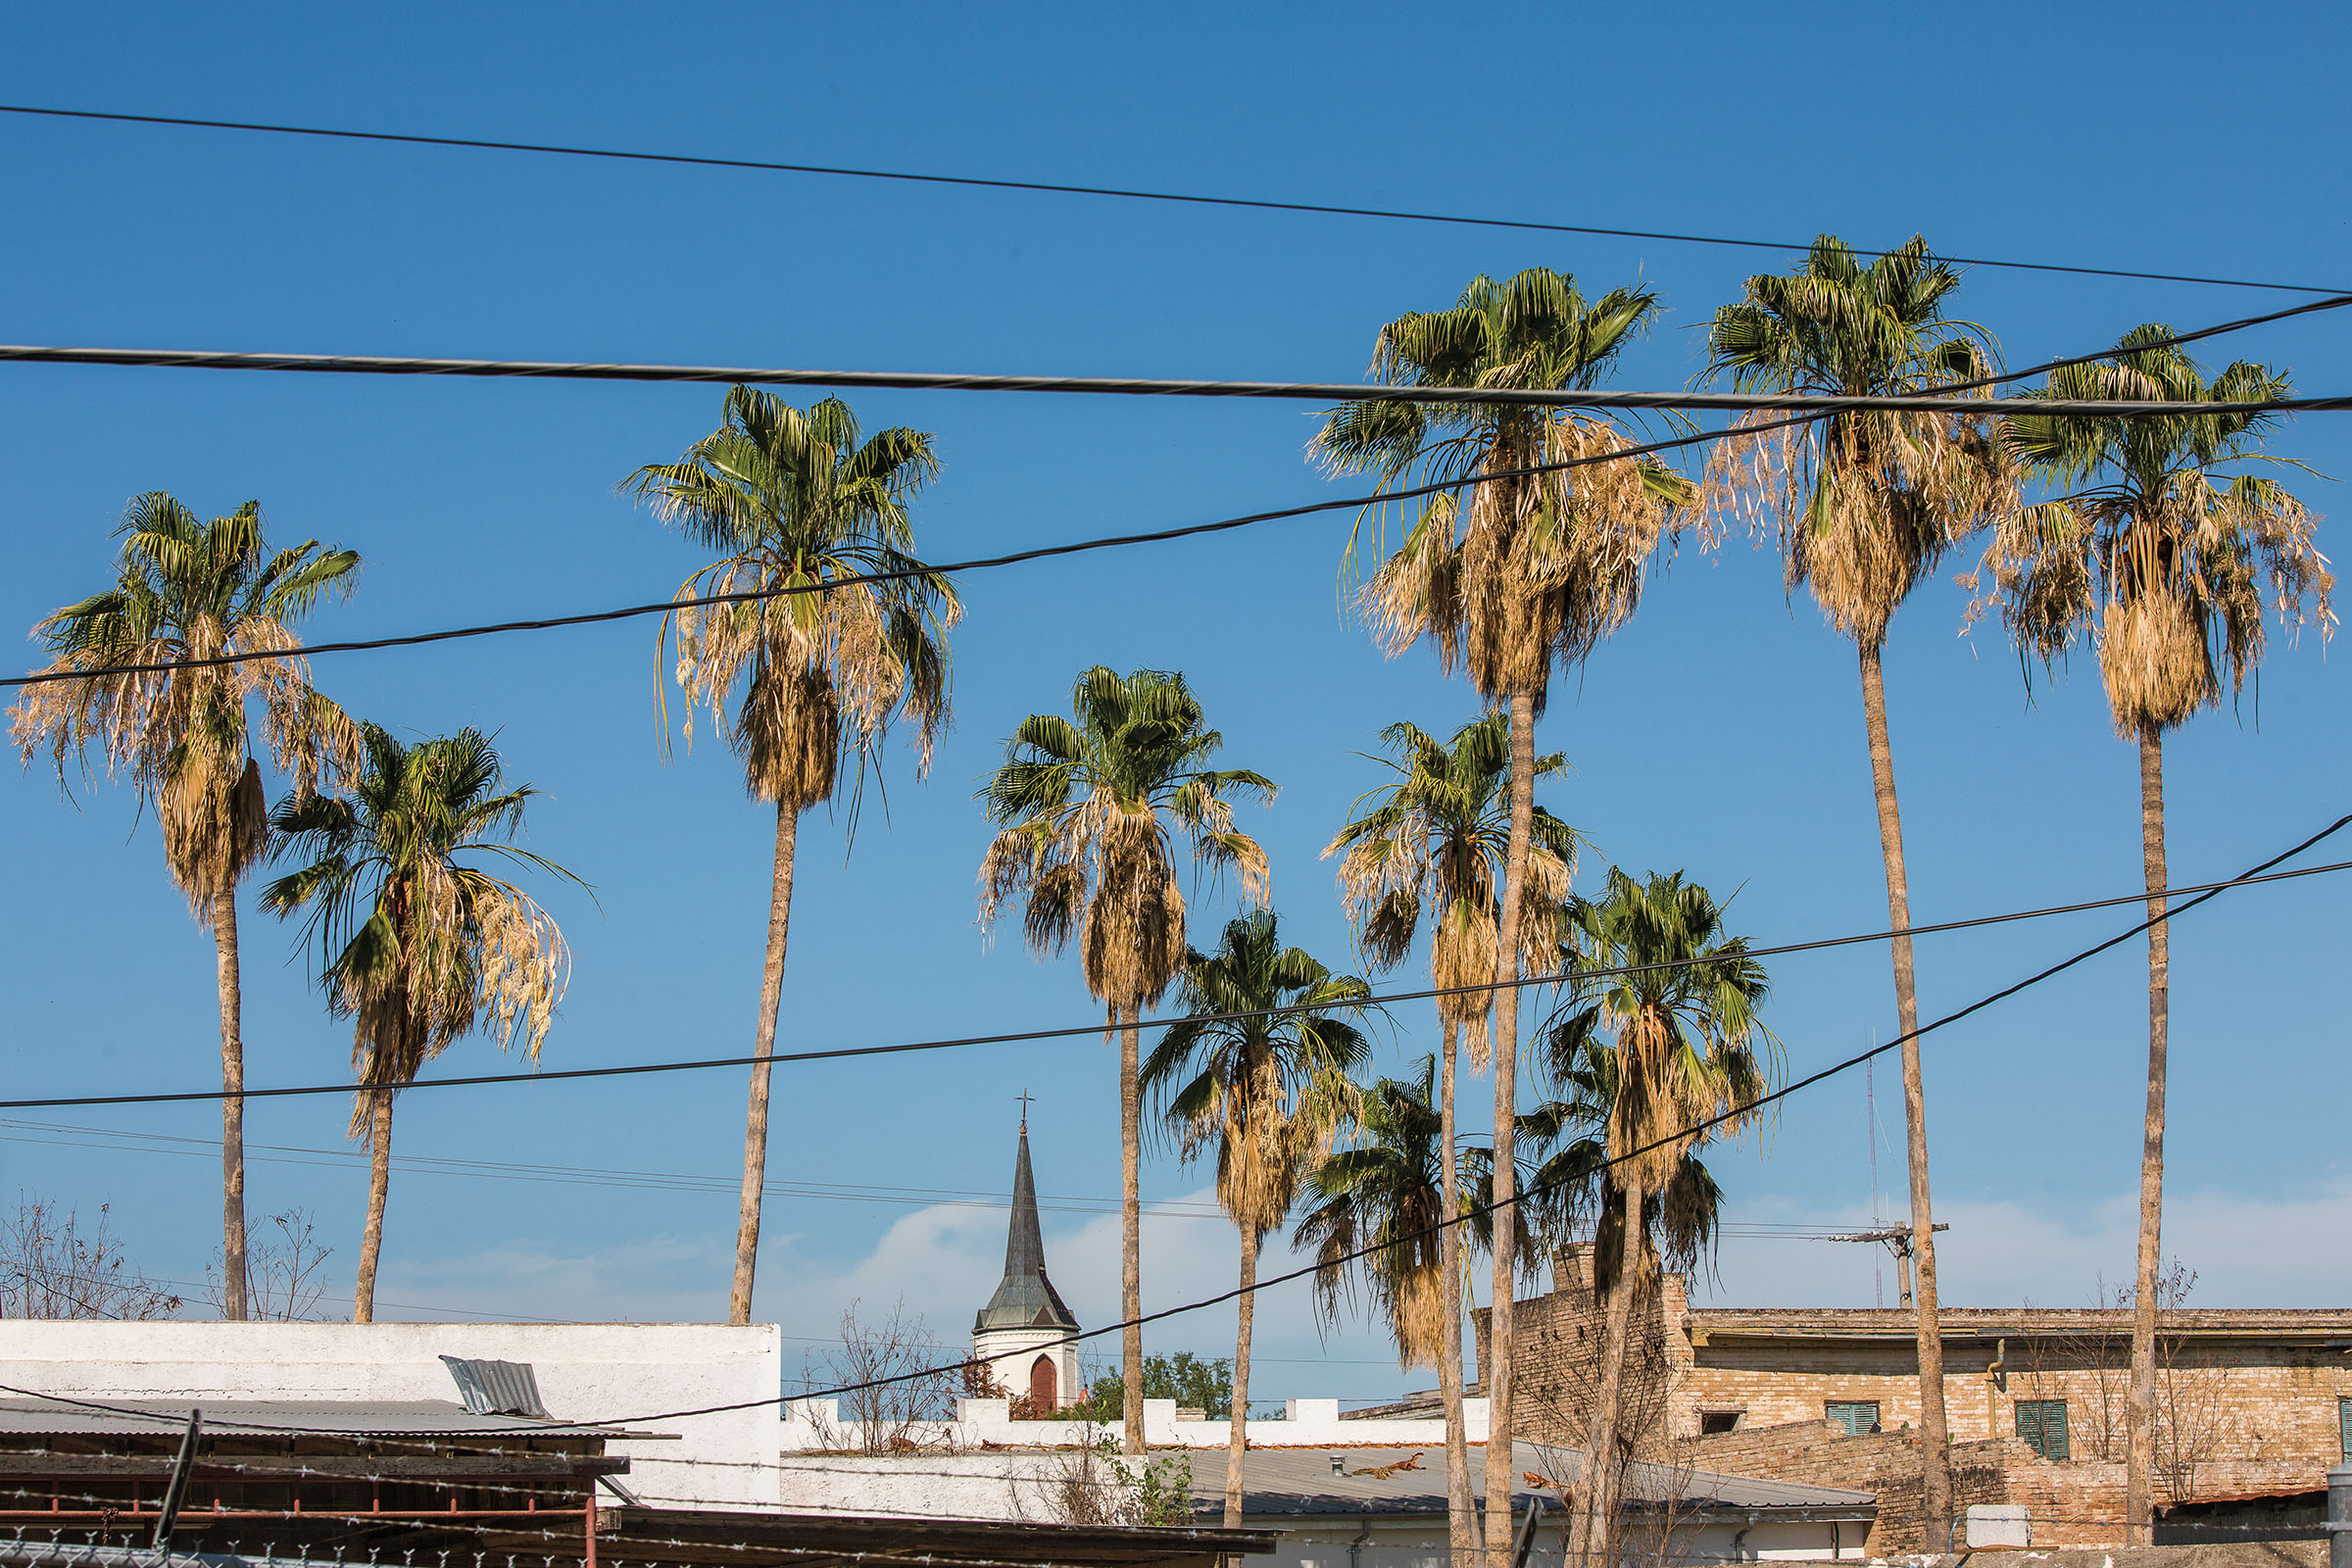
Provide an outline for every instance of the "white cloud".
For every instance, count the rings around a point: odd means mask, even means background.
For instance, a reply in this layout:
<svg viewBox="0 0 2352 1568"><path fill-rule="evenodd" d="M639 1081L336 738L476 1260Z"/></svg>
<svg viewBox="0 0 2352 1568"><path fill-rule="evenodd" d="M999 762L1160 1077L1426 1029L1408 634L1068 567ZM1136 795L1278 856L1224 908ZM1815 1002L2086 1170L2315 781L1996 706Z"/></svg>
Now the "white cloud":
<svg viewBox="0 0 2352 1568"><path fill-rule="evenodd" d="M2267 1198L2206 1189L2167 1196L2163 1251L2196 1271L2195 1305L2321 1305L2352 1301L2352 1255L2329 1240L2352 1234L2352 1181L2337 1178L2299 1198ZM2086 1198L2059 1206L1959 1200L1938 1205L1937 1217L1952 1227L1937 1239L1941 1298L1952 1305L2088 1305L2100 1283L2130 1282L2135 1265L2136 1193ZM1743 1233L1725 1240L1715 1280L1694 1283L1693 1297L1720 1305L1874 1305L1873 1265L1879 1265L1888 1305L1895 1299L1892 1272L1882 1248L1822 1241L1773 1240ZM1854 1227L1872 1223L1857 1209L1816 1210L1769 1200L1744 1201L1737 1220Z"/></svg>
<svg viewBox="0 0 2352 1568"><path fill-rule="evenodd" d="M711 1241L660 1235L616 1240L593 1250L567 1252L524 1244L426 1260L403 1255L387 1256L378 1283L378 1316L518 1316L583 1321L708 1321L723 1308L731 1250Z"/></svg>

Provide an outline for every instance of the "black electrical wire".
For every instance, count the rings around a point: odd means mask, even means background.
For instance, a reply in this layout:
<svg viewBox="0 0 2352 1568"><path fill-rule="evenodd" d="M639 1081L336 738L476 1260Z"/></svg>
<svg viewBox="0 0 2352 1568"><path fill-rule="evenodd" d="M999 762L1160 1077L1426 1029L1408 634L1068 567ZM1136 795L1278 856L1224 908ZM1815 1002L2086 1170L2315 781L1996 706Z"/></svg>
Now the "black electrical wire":
<svg viewBox="0 0 2352 1568"><path fill-rule="evenodd" d="M595 1079L897 1054L1100 1035L1106 1027L1099 1023L975 1036L778 1054L424 1079L401 1086L400 1091ZM1745 956L1759 958L1886 941L1900 934L1915 937L2141 903L2151 896L2143 892L1950 921L1748 949ZM228 1091L224 1089L0 1100L0 1110L44 1109L98 1105L201 1102L352 1094L361 1088L346 1082ZM1371 1006L1459 995L1485 994L1688 967L1704 959L1611 967L1590 967L1451 987L1433 987L1369 996L1361 1004ZM2352 870L2352 860L2270 873L2274 860L2252 873L2224 881L2161 890L2159 897L2197 894L2182 909L2230 888ZM1137 1029L1163 1029L1180 1022L1216 1023L1328 1010L1329 1004L1299 1003L1277 1007L1138 1020ZM2349 814L2278 859L2299 853L2352 821Z"/></svg>
<svg viewBox="0 0 2352 1568"><path fill-rule="evenodd" d="M822 582L683 598L597 612L446 629L437 631L214 656L198 659L50 671L0 679L0 689L95 678L420 645L521 631L533 631L671 613L677 611L838 591L854 586L993 568L1095 551L1168 541L1332 511L1358 510L1475 485L1622 460L1735 435L1756 434L1814 421L1819 416L1807 416L1730 431L1702 432L1617 451L1368 495L1358 495L1143 533L1098 537L954 563L846 575Z"/></svg>
<svg viewBox="0 0 2352 1568"><path fill-rule="evenodd" d="M135 349L0 344L0 363L386 375L815 387L832 389L994 392L1298 401L1328 404L1380 403L1675 412L1800 411L1824 415L1857 412L1919 412L1972 415L2035 414L2089 417L2168 417L2185 414L2331 413L2352 409L2352 395L2253 400L2175 401L1969 398L1931 394L1853 395L1799 392L1716 392L1617 390L1596 388L1436 387L1376 383L1265 381L493 360L200 350Z"/></svg>
<svg viewBox="0 0 2352 1568"><path fill-rule="evenodd" d="M2269 879L2272 869L2352 824L2349 813L2236 877L2209 885L2196 896L1946 1014L1722 1113L1699 1120L1662 1138L1603 1159L1578 1179L1699 1136L1727 1122L1749 1114L1970 1016L2062 973L2217 897L2228 889ZM1068 1336L1070 1342L1093 1340L1217 1305L1323 1272L1327 1268L1385 1251L1544 1195L1555 1184L1535 1184L1507 1199L1471 1206L1460 1213L1421 1229L1211 1296ZM645 1414L554 1423L564 1428L635 1428L654 1423L785 1404L799 1399L830 1397L952 1374L982 1363L981 1359L966 1360L798 1394ZM158 1419L155 1413L0 1386L0 1391ZM291 1435L326 1430L225 1421L220 1424ZM1680 965L1662 964L1584 971L1594 977ZM1753 950L1752 956L1784 950ZM1916 934L1942 927L1919 927Z"/></svg>
<svg viewBox="0 0 2352 1568"><path fill-rule="evenodd" d="M1701 1120L1638 1148L1605 1157L1579 1179L1699 1136L1727 1122L1742 1117L2013 997L2264 873L2352 824L2348 813L2292 847L2235 877L2012 984L1871 1049L1818 1070L1731 1110ZM1537 1197L1563 1183L1537 1184L1507 1199L1471 1206L1461 1213L1416 1231L1202 1298L1067 1337L1071 1342L1098 1338L1216 1305L1410 1243ZM977 1358L910 1373L877 1378L795 1396L604 1420L599 1425L626 1426L781 1404L797 1398L830 1397L956 1372L984 1362Z"/></svg>
<svg viewBox="0 0 2352 1568"><path fill-rule="evenodd" d="M991 568L1100 550L1169 541L1326 512L1367 508L1481 484L1631 459L1733 437L1748 438L1813 422L1827 416L1805 416L1686 435L1601 454L1470 475L1458 479L1315 503L1142 533L1101 537L933 566L849 575L824 583L696 597L598 612L453 628L438 631L209 657L204 659L105 666L0 678L0 689L124 674L152 673L322 654L372 651L516 632L551 629L669 613L679 610L833 591L861 584ZM2056 369L2195 341L2351 304L2352 293L2172 335L2130 350L2112 349L2050 361L2022 369L1952 384L1951 390L1966 390L2029 378Z"/></svg>
<svg viewBox="0 0 2352 1568"><path fill-rule="evenodd" d="M1780 241L1413 211L1052 182L600 148L570 145L7 104L0 104L0 113L83 121L253 132L316 138L507 152L1090 197L1298 214L1357 218L1801 253L1811 242ZM2333 288L2260 280L1969 257L1942 257L1956 265L2119 278L2314 293L2339 292ZM1858 255L1877 258L1889 253L1860 248Z"/></svg>

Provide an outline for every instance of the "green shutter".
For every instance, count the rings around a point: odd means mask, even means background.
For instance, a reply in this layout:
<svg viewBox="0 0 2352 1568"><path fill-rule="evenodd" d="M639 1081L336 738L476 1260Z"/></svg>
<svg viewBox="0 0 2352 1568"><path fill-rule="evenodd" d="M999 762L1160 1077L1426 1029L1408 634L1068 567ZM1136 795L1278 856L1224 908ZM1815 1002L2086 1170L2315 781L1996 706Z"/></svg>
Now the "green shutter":
<svg viewBox="0 0 2352 1568"><path fill-rule="evenodd" d="M2020 1400L2015 1404L2016 1435L2040 1456L2052 1460L2067 1460L2070 1455L2065 1400Z"/></svg>
<svg viewBox="0 0 2352 1568"><path fill-rule="evenodd" d="M2352 1460L2352 1398L2339 1398L2339 1419L2341 1450L2345 1459Z"/></svg>
<svg viewBox="0 0 2352 1568"><path fill-rule="evenodd" d="M1880 1406L1877 1400L1862 1401L1827 1401L1825 1405L1826 1418L1840 1425L1848 1435L1867 1435L1880 1421Z"/></svg>

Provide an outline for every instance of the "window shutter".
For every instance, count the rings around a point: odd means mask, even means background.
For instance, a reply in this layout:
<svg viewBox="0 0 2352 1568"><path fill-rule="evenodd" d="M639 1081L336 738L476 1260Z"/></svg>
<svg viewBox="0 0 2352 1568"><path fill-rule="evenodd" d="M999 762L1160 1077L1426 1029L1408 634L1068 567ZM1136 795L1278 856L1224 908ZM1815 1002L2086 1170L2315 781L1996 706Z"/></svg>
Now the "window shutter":
<svg viewBox="0 0 2352 1568"><path fill-rule="evenodd" d="M2015 1404L2016 1435L2041 1457L2052 1460L2067 1460L2070 1456L2065 1399L2049 1400L2020 1400Z"/></svg>

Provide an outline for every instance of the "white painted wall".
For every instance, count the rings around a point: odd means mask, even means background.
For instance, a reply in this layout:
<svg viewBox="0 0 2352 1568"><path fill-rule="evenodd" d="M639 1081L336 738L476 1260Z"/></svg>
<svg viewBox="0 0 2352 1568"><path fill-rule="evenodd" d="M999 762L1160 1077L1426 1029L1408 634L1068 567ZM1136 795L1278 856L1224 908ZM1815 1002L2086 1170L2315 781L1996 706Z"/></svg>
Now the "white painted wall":
<svg viewBox="0 0 2352 1568"><path fill-rule="evenodd" d="M678 1437L676 1442L613 1442L609 1449L633 1461L621 1484L654 1505L774 1508L777 1497L777 1409L771 1402L721 1414L645 1421L664 1411L776 1398L781 1386L781 1348L777 1326L399 1323L361 1324L35 1321L0 1320L0 1383L28 1391L109 1400L167 1399L460 1399L442 1355L530 1362L550 1414L565 1421L613 1422Z"/></svg>
<svg viewBox="0 0 2352 1568"><path fill-rule="evenodd" d="M1054 1520L1054 1481L1073 1463L1070 1454L1028 1452L893 1454L884 1456L785 1454L782 1493L784 1508L894 1516ZM1437 1516L1251 1516L1248 1526L1284 1532L1271 1558L1249 1557L1250 1568L1449 1568L1446 1520ZM1657 1568L1751 1561L1861 1559L1866 1524L1858 1521L1839 1526L1806 1523L1708 1524L1677 1528L1670 1551L1660 1553L1653 1539L1628 1547L1629 1558ZM1529 1568L1562 1568L1565 1517L1553 1510L1540 1526Z"/></svg>
<svg viewBox="0 0 2352 1568"><path fill-rule="evenodd" d="M1294 1446L1442 1446L1446 1438L1444 1418L1342 1420L1337 1399L1287 1400L1283 1419L1250 1419L1246 1424L1246 1442L1254 1448ZM1005 1399L959 1399L956 1420L917 1423L908 1436L919 1447L947 1449L978 1448L984 1443L1006 1446L1054 1447L1091 1443L1106 1429L1076 1421L1013 1421ZM1178 1421L1175 1400L1144 1400L1145 1438L1150 1446L1219 1448L1229 1446L1230 1418ZM837 1400L795 1400L786 1406L781 1445L786 1453L822 1451L839 1445L842 1428ZM1466 1441L1483 1444L1488 1436L1489 1406L1485 1398L1464 1399Z"/></svg>
<svg viewBox="0 0 2352 1568"><path fill-rule="evenodd" d="M1032 1366L1039 1353L1049 1355L1055 1368L1057 1404L1078 1403L1086 1395L1075 1343L1067 1330L1030 1328L996 1330L974 1336L974 1356L989 1358L989 1372L1011 1396L1027 1396Z"/></svg>

